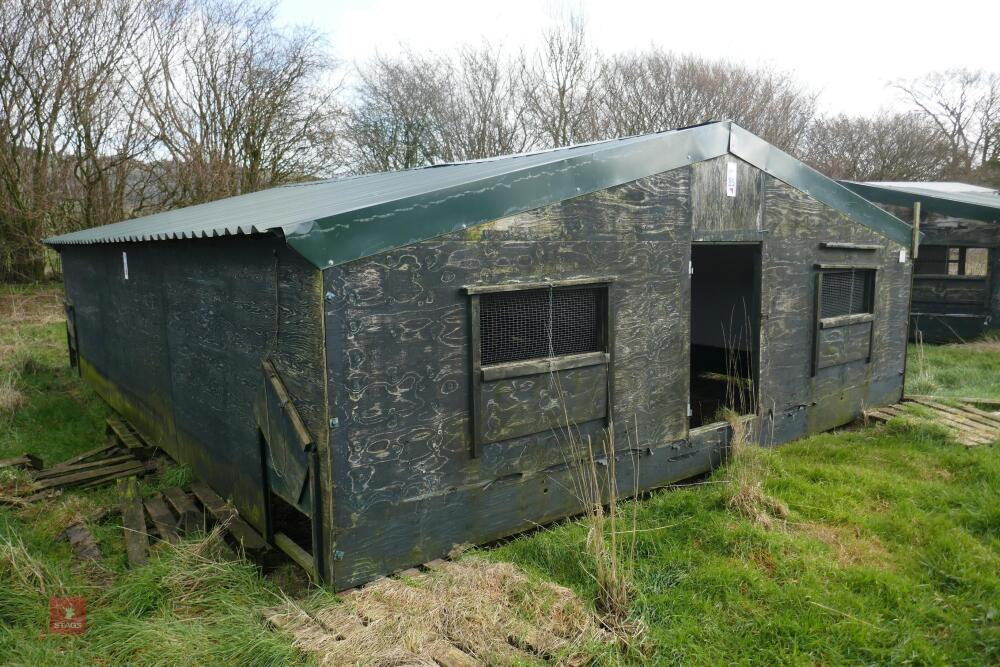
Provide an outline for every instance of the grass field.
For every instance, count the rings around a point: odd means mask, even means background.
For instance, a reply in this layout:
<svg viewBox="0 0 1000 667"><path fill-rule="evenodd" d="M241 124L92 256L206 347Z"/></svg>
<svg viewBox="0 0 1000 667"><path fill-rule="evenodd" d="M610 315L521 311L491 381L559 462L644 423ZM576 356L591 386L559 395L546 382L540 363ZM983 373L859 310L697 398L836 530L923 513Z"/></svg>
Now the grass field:
<svg viewBox="0 0 1000 667"><path fill-rule="evenodd" d="M907 388L910 393L942 396L980 398L1000 398L1000 334L995 334L990 338L963 345L910 345L908 349L908 365Z"/></svg>
<svg viewBox="0 0 1000 667"><path fill-rule="evenodd" d="M882 426L818 435L767 452L758 452L765 491L788 507L788 516L770 529L733 513L726 504L732 471L724 468L698 483L658 492L623 508L637 511L637 548L630 614L648 627L636 652L586 647L596 663L759 664L1000 664L1000 456L996 447L966 450L936 429L894 421ZM316 660L295 650L290 636L267 625L262 613L291 595L308 609L337 603L332 593L288 590L286 571L263 576L253 564L215 559L197 542L158 548L148 567L127 570L118 517L95 520L101 508L115 504L111 490L71 493L31 508L0 508L0 664L44 665L61 664L309 664ZM106 409L66 366L58 288L0 288L0 459L29 451L52 463L94 446L102 437ZM567 585L591 607L598 593L584 556L585 525L571 520L472 555L516 564L534 579ZM922 393L1000 398L1000 350L989 344L923 348L919 365L913 348L908 373ZM49 595L85 595L89 604L88 633L77 638L46 634ZM101 563L84 567L74 562L68 545L53 537L75 518L88 520L104 554ZM144 482L145 492L184 481L187 471L172 467L160 478ZM7 474L0 478L0 492L9 492L20 480Z"/></svg>

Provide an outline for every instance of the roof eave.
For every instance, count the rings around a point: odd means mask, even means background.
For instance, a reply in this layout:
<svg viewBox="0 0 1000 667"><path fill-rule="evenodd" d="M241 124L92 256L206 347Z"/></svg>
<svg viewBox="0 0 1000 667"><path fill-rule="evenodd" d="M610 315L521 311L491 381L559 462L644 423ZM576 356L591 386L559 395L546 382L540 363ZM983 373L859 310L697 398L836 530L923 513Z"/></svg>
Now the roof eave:
<svg viewBox="0 0 1000 667"><path fill-rule="evenodd" d="M287 242L317 267L326 268L554 203L594 192L726 154L729 148L730 123L714 123L655 136L646 141L613 146L598 153L582 155L569 154L563 159L436 191L332 216L285 229Z"/></svg>
<svg viewBox="0 0 1000 667"><path fill-rule="evenodd" d="M804 163L733 123L731 133L730 152L772 176L796 188L884 236L901 244L908 245L912 239L912 232L908 224L870 202L832 179L813 169Z"/></svg>
<svg viewBox="0 0 1000 667"><path fill-rule="evenodd" d="M892 206L911 207L919 200L923 214L931 213L966 219L988 222L1000 222L1000 209L962 200L942 194L912 192L904 190L845 180L839 183L869 201Z"/></svg>

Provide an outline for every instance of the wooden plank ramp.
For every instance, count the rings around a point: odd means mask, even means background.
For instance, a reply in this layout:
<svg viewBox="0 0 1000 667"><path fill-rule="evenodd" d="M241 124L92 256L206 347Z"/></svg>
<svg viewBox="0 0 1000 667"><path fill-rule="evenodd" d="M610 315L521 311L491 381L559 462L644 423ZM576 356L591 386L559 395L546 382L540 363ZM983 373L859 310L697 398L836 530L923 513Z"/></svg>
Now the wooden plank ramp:
<svg viewBox="0 0 1000 667"><path fill-rule="evenodd" d="M168 503L179 516L178 526L183 533L188 534L203 532L205 523L204 513L199 510L191 496L178 487L164 489L163 494Z"/></svg>
<svg viewBox="0 0 1000 667"><path fill-rule="evenodd" d="M157 493L144 501L145 509L157 532L162 539L172 544L176 544L180 542L180 537L177 531L177 520L167 506L161 494Z"/></svg>
<svg viewBox="0 0 1000 667"><path fill-rule="evenodd" d="M954 405L944 402L956 400L922 396L908 396L899 404L883 406L865 411L866 418L882 422L897 418L902 418L933 423L948 430L955 439L967 447L989 446L1000 440L1000 415L992 414L965 403Z"/></svg>
<svg viewBox="0 0 1000 667"><path fill-rule="evenodd" d="M238 512L205 484L199 481L193 481L190 488L194 494L217 521L225 526L234 539L241 544L244 549L252 551L265 551L270 548L265 539L247 523L239 517Z"/></svg>
<svg viewBox="0 0 1000 667"><path fill-rule="evenodd" d="M11 459L0 460L0 467L19 467L25 469L33 483L25 485L18 498L9 499L18 504L26 504L53 497L69 488L86 489L106 485L121 479L144 475L154 470L156 461L150 459L156 450L143 441L137 431L122 418L114 416L107 418L107 438L103 444L43 469L42 460L28 454Z"/></svg>

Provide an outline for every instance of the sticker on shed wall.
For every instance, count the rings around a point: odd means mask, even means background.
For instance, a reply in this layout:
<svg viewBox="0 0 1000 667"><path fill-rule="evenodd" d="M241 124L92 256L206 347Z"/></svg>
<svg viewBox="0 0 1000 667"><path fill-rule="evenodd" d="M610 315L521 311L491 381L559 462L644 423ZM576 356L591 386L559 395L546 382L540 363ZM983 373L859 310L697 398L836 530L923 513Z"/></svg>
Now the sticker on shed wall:
<svg viewBox="0 0 1000 667"><path fill-rule="evenodd" d="M125 280L129 279L128 263L127 254L124 250L122 253L123 271Z"/></svg>
<svg viewBox="0 0 1000 667"><path fill-rule="evenodd" d="M736 162L728 162L727 165L726 188L726 193L728 197L736 197L737 173L738 166Z"/></svg>

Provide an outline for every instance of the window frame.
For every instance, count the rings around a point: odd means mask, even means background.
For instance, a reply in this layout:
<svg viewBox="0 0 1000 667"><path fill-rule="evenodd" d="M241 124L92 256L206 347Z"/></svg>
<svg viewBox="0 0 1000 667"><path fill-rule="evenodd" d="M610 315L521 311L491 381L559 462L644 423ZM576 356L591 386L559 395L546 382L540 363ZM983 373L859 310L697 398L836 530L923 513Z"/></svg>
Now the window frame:
<svg viewBox="0 0 1000 667"><path fill-rule="evenodd" d="M819 370L821 337L824 330L846 327L859 324L870 323L867 352L864 358L866 364L871 362L876 313L876 298L880 266L867 264L816 264L814 326L814 339L812 361L812 375L816 376ZM869 312L826 317L822 317L823 275L843 271L870 271L871 279L866 289L865 299Z"/></svg>
<svg viewBox="0 0 1000 667"><path fill-rule="evenodd" d="M856 266L838 265L819 265L817 279L817 317L822 328L828 328L832 326L836 326L840 323L850 323L854 321L868 321L864 318L873 319L875 307L875 286L877 278L877 267L873 267L861 265ZM865 287L864 300L864 312L823 317L823 279L825 275L847 271L862 271L870 273L871 279ZM824 321L828 324L823 326Z"/></svg>
<svg viewBox="0 0 1000 667"><path fill-rule="evenodd" d="M463 290L469 297L470 354L471 368L473 456L477 458L481 455L485 440L479 423L482 413L482 385L486 383L590 366L605 365L607 369L607 410L606 421L610 423L614 393L614 355L615 325L614 290L615 276L597 276L592 277L526 282L514 282L465 286ZM481 308L480 297L485 294L544 289L553 290L574 287L603 288L603 308L598 310L603 314L603 332L604 351L557 355L523 360L510 361L487 365L482 364Z"/></svg>
<svg viewBox="0 0 1000 667"><path fill-rule="evenodd" d="M931 278L970 279L979 280L988 278L990 274L990 246L984 245L979 245L937 243L921 245L921 251L925 251L929 248L940 248L944 250L943 258L936 261L944 267L944 272L923 272L919 270L922 257L919 255L914 261L914 277L919 278ZM986 252L986 269L984 274L968 274L968 250L982 250ZM950 272L954 266L955 273ZM957 256L952 258L953 251Z"/></svg>

